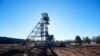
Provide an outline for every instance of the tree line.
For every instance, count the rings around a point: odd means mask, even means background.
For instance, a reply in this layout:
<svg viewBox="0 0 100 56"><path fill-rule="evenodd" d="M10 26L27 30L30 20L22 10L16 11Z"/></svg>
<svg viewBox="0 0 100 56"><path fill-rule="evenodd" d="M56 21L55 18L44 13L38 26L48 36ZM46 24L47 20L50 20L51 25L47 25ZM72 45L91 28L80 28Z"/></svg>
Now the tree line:
<svg viewBox="0 0 100 56"><path fill-rule="evenodd" d="M0 37L0 44L21 44L25 42L25 40L23 39L19 39L7 37Z"/></svg>
<svg viewBox="0 0 100 56"><path fill-rule="evenodd" d="M75 43L78 43L80 46L83 42L83 44L91 44L89 43L93 42L97 44L100 44L100 36L95 36L91 38L90 39L87 35L87 37L83 37L83 40L78 34L75 38Z"/></svg>

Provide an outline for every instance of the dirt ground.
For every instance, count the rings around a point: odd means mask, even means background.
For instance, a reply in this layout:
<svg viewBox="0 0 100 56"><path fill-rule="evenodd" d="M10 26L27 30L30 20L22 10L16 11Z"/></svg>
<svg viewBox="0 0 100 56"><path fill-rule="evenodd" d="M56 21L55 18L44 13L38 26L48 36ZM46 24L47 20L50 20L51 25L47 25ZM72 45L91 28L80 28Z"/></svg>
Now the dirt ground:
<svg viewBox="0 0 100 56"><path fill-rule="evenodd" d="M47 51L48 54L46 55L45 56L100 56L100 46L85 46L81 47L72 47L66 48L62 47L52 48L53 52L50 52L50 50ZM23 46L0 46L0 56L44 56L44 55L45 53L44 54L44 49L40 49L34 48L27 50L24 49ZM51 55L54 54L56 55Z"/></svg>
<svg viewBox="0 0 100 56"><path fill-rule="evenodd" d="M57 48L54 50L57 54L59 56L100 56L100 47L83 47L81 48Z"/></svg>

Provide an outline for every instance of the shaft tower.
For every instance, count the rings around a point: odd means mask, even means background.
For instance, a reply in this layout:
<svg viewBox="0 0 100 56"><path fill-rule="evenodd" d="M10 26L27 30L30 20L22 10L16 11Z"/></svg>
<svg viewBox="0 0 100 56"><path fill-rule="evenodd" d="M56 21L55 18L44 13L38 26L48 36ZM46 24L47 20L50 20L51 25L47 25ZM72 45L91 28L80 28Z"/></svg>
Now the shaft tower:
<svg viewBox="0 0 100 56"><path fill-rule="evenodd" d="M37 43L38 40L38 43L42 44L41 45L42 48L46 43L49 36L48 30L48 26L50 23L49 24L50 20L49 17L47 13L42 13L42 17L38 23L28 36L27 38L28 42L33 43Z"/></svg>

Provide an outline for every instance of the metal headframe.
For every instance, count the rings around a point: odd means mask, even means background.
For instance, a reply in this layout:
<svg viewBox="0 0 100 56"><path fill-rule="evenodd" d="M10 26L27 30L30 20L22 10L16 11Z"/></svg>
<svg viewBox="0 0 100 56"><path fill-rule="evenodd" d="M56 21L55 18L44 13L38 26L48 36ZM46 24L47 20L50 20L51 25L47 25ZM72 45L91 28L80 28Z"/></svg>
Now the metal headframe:
<svg viewBox="0 0 100 56"><path fill-rule="evenodd" d="M50 23L49 22L50 20L47 13L42 13L42 18L31 32L28 36L27 39L29 39L31 41L36 41L36 38L40 38L38 39L41 43L41 46L44 46L45 43L47 38L48 38L49 35L48 30L48 26Z"/></svg>

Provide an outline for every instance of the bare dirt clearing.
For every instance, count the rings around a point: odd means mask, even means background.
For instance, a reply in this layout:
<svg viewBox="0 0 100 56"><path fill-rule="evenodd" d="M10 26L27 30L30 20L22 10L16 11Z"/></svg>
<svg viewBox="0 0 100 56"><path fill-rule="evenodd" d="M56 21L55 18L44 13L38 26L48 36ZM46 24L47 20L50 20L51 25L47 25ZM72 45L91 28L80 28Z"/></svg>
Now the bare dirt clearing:
<svg viewBox="0 0 100 56"><path fill-rule="evenodd" d="M61 47L57 48L53 48L54 52L58 55L56 56L100 56L100 46L86 46L79 48L80 47L75 47L65 48ZM43 54L44 50L35 48L28 50L24 51L26 50L22 47L24 46L7 46L9 47L5 46L0 46L0 56L6 56L4 55L9 56L43 56ZM51 54L48 50L48 54L50 54L46 56L53 56L52 53ZM27 55L28 54L30 55Z"/></svg>
<svg viewBox="0 0 100 56"><path fill-rule="evenodd" d="M83 47L81 48L56 48L55 51L56 52L58 56L100 56L100 47Z"/></svg>

